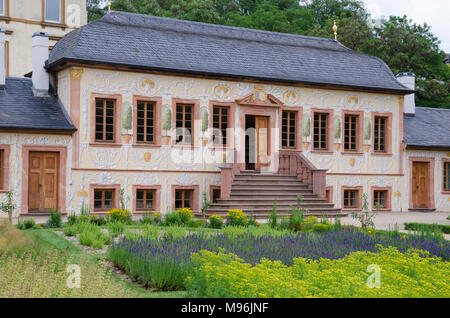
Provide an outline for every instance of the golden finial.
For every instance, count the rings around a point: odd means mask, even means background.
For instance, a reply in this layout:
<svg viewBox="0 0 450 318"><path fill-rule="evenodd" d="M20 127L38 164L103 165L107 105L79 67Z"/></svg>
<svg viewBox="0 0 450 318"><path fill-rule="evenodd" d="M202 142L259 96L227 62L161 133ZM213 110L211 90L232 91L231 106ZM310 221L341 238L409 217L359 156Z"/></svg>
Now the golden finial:
<svg viewBox="0 0 450 318"><path fill-rule="evenodd" d="M333 28L335 40L337 40L337 32L338 28L336 24L336 20L334 20L334 23Z"/></svg>
<svg viewBox="0 0 450 318"><path fill-rule="evenodd" d="M111 0L108 0L108 11L111 11Z"/></svg>

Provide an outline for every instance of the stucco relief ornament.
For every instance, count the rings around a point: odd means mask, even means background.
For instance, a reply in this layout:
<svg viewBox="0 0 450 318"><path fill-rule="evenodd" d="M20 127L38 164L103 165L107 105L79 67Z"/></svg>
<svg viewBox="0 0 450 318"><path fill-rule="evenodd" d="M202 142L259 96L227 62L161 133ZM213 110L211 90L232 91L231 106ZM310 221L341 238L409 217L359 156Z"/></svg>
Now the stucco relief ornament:
<svg viewBox="0 0 450 318"><path fill-rule="evenodd" d="M231 88L225 84L224 83L220 83L214 87L214 94L217 98L222 100L224 99L228 99L231 95Z"/></svg>
<svg viewBox="0 0 450 318"><path fill-rule="evenodd" d="M261 103L267 102L267 93L265 89L261 86L255 86L251 98L250 98L252 102L263 102Z"/></svg>
<svg viewBox="0 0 450 318"><path fill-rule="evenodd" d="M283 95L283 98L286 104L292 105L297 103L298 101L298 94L292 89L288 89L290 90L285 91Z"/></svg>
<svg viewBox="0 0 450 318"><path fill-rule="evenodd" d="M155 81L151 79L143 79L141 82L141 86L144 90L145 93L148 94L152 91L151 90L155 88Z"/></svg>
<svg viewBox="0 0 450 318"><path fill-rule="evenodd" d="M356 106L357 106L359 102L359 98L356 96L349 96L348 99L348 103L351 109L352 108L356 108Z"/></svg>
<svg viewBox="0 0 450 318"><path fill-rule="evenodd" d="M175 179L175 184L184 185L195 185L199 184L199 181L197 179L193 178L191 174L185 173L183 173L183 174Z"/></svg>
<svg viewBox="0 0 450 318"><path fill-rule="evenodd" d="M135 184L146 185L153 185L160 184L159 179L154 173L146 173L142 176L140 176L136 177Z"/></svg>

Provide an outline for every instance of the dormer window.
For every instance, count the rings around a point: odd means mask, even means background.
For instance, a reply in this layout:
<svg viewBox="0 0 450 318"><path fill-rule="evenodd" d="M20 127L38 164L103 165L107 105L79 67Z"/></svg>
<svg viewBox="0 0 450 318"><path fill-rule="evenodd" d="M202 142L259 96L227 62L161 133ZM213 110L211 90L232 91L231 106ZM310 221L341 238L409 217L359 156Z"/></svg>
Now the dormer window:
<svg viewBox="0 0 450 318"><path fill-rule="evenodd" d="M45 9L44 7L45 13L45 21L52 22L61 23L61 11L62 13L61 6L61 0L45 0Z"/></svg>

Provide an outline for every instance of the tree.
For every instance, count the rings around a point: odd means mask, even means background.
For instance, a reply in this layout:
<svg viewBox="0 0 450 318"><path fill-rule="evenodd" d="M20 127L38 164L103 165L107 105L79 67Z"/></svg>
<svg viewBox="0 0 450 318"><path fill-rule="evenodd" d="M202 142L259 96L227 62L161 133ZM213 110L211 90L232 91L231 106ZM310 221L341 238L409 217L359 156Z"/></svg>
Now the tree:
<svg viewBox="0 0 450 318"><path fill-rule="evenodd" d="M103 2L102 0L87 0L88 22L89 21L93 21L98 19L102 17L106 12L105 8L102 6Z"/></svg>
<svg viewBox="0 0 450 318"><path fill-rule="evenodd" d="M376 26L369 24L370 15L361 0L290 0L112 0L112 10L132 12L210 23L250 28L271 31L334 38L333 29L333 20L337 20L338 28L338 40L344 45L359 52L379 57L390 67L394 74L402 72L415 72L417 88L416 103L421 106L450 108L450 68L443 64L445 54L439 48L439 41L432 33L429 26L415 24L405 16L401 17L392 17L383 20ZM104 0L88 0L89 21L99 18L106 12Z"/></svg>

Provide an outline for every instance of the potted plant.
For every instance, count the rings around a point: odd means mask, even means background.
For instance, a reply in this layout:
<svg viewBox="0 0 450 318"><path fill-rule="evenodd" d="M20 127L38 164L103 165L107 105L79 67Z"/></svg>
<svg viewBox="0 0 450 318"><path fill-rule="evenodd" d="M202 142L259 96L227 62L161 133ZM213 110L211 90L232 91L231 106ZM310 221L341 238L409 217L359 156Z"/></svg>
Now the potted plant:
<svg viewBox="0 0 450 318"><path fill-rule="evenodd" d="M131 104L127 103L123 104L122 125L122 137L123 141L125 144L129 144L131 140L132 136L132 108Z"/></svg>
<svg viewBox="0 0 450 318"><path fill-rule="evenodd" d="M307 140L309 139L310 135L311 124L309 115L305 115L303 119L303 137ZM305 141L304 143L303 141L304 150L308 150L309 148L309 144L311 144L307 141Z"/></svg>
<svg viewBox="0 0 450 318"><path fill-rule="evenodd" d="M162 124L162 128L164 132L164 134L162 137L162 141L164 145L169 145L171 137L170 138L169 132L171 128L172 122L172 112L170 108L171 107L165 106L163 110Z"/></svg>
<svg viewBox="0 0 450 318"><path fill-rule="evenodd" d="M341 121L339 117L337 115L334 120L334 132L335 146L335 150L338 152L340 149L341 144L339 143L341 136Z"/></svg>

